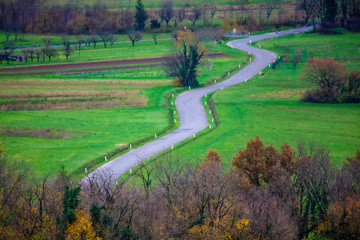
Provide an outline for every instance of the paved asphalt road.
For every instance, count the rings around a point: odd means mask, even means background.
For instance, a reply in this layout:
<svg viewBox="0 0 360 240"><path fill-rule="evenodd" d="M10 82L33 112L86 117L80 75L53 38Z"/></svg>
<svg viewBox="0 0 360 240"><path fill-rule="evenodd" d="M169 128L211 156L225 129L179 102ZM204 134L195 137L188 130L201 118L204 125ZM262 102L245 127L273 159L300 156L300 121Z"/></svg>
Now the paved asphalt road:
<svg viewBox="0 0 360 240"><path fill-rule="evenodd" d="M205 110L201 102L201 98L206 94L243 82L247 79L249 79L261 71L277 57L275 53L249 46L248 43L270 38L276 37L275 33L266 33L268 34L256 35L243 39L231 41L227 45L252 54L255 58L252 62L238 72L222 82L209 86L185 92L181 94L177 97L175 102L179 116L180 122L180 127L164 136L128 152L108 162L92 172L81 181L84 188L89 178L98 181L101 185L99 174L106 174L108 178L107 183L111 184L115 183L116 179L133 167L152 156L161 152L201 131L209 126ZM305 27L301 28L279 32L278 36L304 32L312 29L312 27Z"/></svg>

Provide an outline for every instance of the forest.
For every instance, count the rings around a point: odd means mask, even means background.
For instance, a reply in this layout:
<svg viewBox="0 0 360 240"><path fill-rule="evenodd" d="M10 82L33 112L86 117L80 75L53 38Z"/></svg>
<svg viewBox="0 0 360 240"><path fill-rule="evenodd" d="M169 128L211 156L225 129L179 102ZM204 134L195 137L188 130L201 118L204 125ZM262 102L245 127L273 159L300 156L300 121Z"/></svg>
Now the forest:
<svg viewBox="0 0 360 240"><path fill-rule="evenodd" d="M56 178L52 181L46 177L39 178L32 174L24 163L8 158L3 144L0 153L0 182L0 239L7 239L320 239L360 239L360 189L359 185L360 151L353 157L349 157L346 164L340 169L331 167L329 154L323 147L313 144L306 146L299 141L296 151L285 142L278 151L273 145L266 146L258 137L248 141L246 149L240 149L233 158L231 171L224 171L221 157L216 151L210 150L202 163L197 165L181 164L177 161L168 157L161 159L152 167L142 164L134 175L135 182L118 181L114 188L110 183L110 177L108 172L101 173L101 181L89 179L89 184L81 187L71 179L63 168L59 170Z"/></svg>

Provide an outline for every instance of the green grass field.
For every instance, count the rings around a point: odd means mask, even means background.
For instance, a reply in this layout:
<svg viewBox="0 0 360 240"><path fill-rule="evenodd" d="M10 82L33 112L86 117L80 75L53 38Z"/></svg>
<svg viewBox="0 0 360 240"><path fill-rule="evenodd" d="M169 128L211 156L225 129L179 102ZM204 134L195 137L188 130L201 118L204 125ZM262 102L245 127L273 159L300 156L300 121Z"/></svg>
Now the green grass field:
<svg viewBox="0 0 360 240"><path fill-rule="evenodd" d="M201 162L205 157L208 149L215 149L222 155L225 166L229 166L232 159L239 149L245 148L248 140L259 136L267 144L273 144L279 149L282 144L286 142L295 147L300 139L308 144L313 141L326 147L330 151L334 166L340 167L345 161L346 157L353 156L360 145L360 104L315 104L298 102L304 90L314 86L298 78L305 63L300 64L294 69L292 63L283 63L275 70L267 69L264 75L255 77L247 82L247 84L242 84L225 89L214 94L213 98L218 115L221 122L216 130L176 151L172 155L188 161ZM360 66L359 52L360 34L346 33L342 35L325 36L316 34L306 34L294 35L262 41L258 44L266 48L281 54L286 46L286 51L290 50L289 58L291 61L293 53L300 50L304 53L302 60L306 61L312 50L317 57L332 56L345 63L349 70L358 70Z"/></svg>
<svg viewBox="0 0 360 240"><path fill-rule="evenodd" d="M171 117L167 99L171 92L178 91L173 85L172 78L166 77L161 67L154 67L111 71L101 71L82 74L54 74L20 77L0 77L0 105L3 109L0 113L0 133L5 139L7 151L11 157L28 162L31 167L41 175L52 174L58 170L60 166L64 165L68 172L78 176L83 173L85 167L89 168L104 161L105 154L112 155L116 152L126 151L131 143L134 147L142 142L151 140L155 133L160 134L171 127ZM134 48L127 43L117 44L113 48L105 49L98 44L96 52L91 49L82 51L80 57L74 56L74 62L94 60L105 60L107 55L113 54L113 59L122 59L156 57L161 57L170 50L171 40L159 42L156 47L153 42L139 42ZM229 48L224 44L210 42L206 44L210 53L217 53L224 52L232 55L225 57L208 59L199 70L199 80L202 85L208 84L208 80L215 79L220 80L222 76L236 67L239 63L246 64L245 54ZM209 72L209 65L213 66ZM55 60L59 63L61 59Z"/></svg>

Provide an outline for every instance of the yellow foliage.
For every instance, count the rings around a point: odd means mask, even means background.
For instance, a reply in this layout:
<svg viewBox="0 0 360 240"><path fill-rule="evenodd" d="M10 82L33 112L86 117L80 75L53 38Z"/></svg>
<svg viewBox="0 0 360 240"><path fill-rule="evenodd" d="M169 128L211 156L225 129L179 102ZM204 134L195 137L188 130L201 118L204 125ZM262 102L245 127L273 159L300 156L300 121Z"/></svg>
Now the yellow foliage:
<svg viewBox="0 0 360 240"><path fill-rule="evenodd" d="M92 225L91 220L89 215L87 214L82 210L77 210L76 213L76 221L71 224L69 224L65 234L66 238L66 240L101 240L101 238L97 237Z"/></svg>
<svg viewBox="0 0 360 240"><path fill-rule="evenodd" d="M178 33L177 39L175 42L175 46L180 49L184 49L183 48L185 45L189 50L190 45L192 46L196 46L197 48L199 53L205 52L206 54L206 50L207 50L205 46L201 44L199 44L199 41L194 33L190 30L184 30L179 32Z"/></svg>
<svg viewBox="0 0 360 240"><path fill-rule="evenodd" d="M33 240L45 240L50 239L48 240L54 239L55 235L56 227L56 222L51 218L47 215L43 218L42 224L37 228L37 230L31 238Z"/></svg>

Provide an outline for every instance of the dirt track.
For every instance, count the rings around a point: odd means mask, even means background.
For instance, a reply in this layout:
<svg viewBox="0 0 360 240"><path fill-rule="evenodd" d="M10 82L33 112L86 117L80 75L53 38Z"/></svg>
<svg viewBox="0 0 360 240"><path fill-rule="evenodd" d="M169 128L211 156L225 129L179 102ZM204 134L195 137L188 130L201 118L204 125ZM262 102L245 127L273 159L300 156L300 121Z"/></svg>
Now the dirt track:
<svg viewBox="0 0 360 240"><path fill-rule="evenodd" d="M162 65L160 64L137 65L131 66L124 66L104 68L95 68L98 67L120 65L138 64L151 63L162 63L166 58L147 58L145 59L141 59L121 60L111 61L91 62L77 63L69 64L47 65L38 66L20 67L4 68L0 69L0 73L6 73L4 74L0 74L0 76L17 76L36 75L53 74L59 72L63 73L82 72L88 72L110 70L131 69L138 68L154 67ZM206 55L210 58L224 57L229 56L228 54L220 53ZM46 70L46 72L33 72L29 73L28 71L43 71ZM5 74L8 72L25 72L23 73L11 73ZM92 68L90 69L73 69L75 68ZM63 71L60 70L72 69L73 70ZM49 70L55 70L53 71L47 71Z"/></svg>

